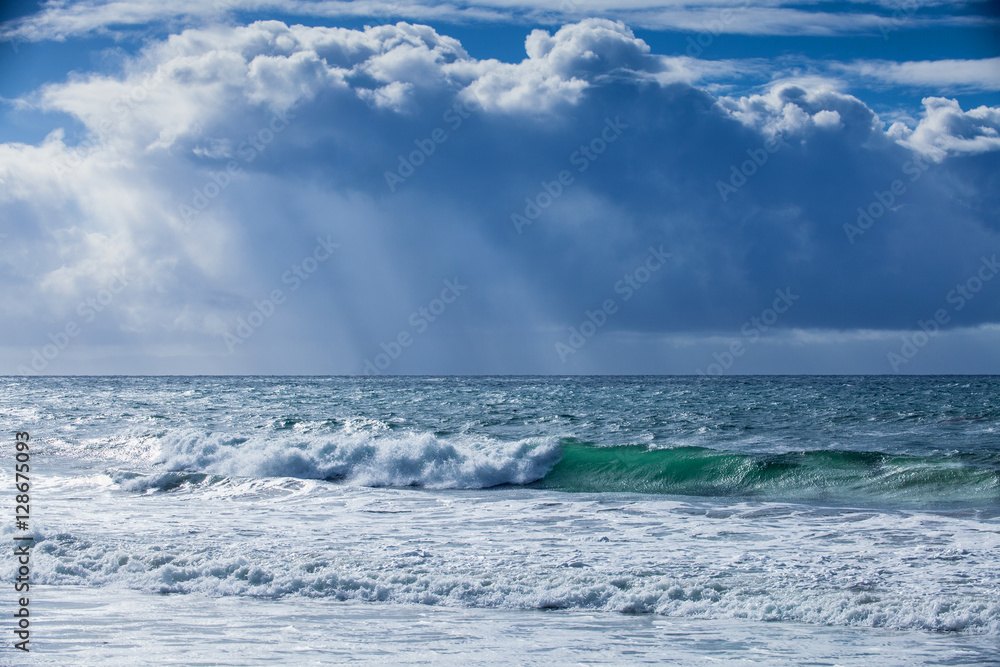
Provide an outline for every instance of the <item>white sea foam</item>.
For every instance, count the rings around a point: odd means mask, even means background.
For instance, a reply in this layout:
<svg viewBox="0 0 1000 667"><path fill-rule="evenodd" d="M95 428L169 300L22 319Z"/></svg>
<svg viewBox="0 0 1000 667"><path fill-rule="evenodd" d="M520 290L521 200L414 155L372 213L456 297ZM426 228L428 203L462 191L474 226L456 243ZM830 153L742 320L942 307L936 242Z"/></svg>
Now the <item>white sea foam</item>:
<svg viewBox="0 0 1000 667"><path fill-rule="evenodd" d="M305 492L264 504L260 495L204 497L217 487L206 480L196 496L167 494L136 507L128 526L118 529L99 515L88 522L81 512L78 529L63 532L46 526L36 532L32 574L43 586L81 585L164 593L284 598L289 596L401 604L510 609L568 609L650 614L686 618L721 618L1000 635L1000 604L991 554L1000 544L996 525L986 532L972 521L918 513L889 517L776 505L695 505L665 500L639 504L585 495L571 499L555 492L435 492L347 487L302 482ZM116 502L113 494L90 505L92 510ZM251 482L260 491L278 482Z"/></svg>
<svg viewBox="0 0 1000 667"><path fill-rule="evenodd" d="M199 483L200 479L178 477L180 472L195 472L234 477L282 477L335 480L362 486L416 486L439 489L475 489L507 484L525 484L540 479L559 459L560 449L556 438L529 438L513 442L503 442L484 437L463 436L445 440L429 433L375 437L368 432L346 434L287 436L272 435L247 437L193 430L167 432L158 442L157 466L168 471L149 477L124 481L124 487L135 490L173 487L186 481Z"/></svg>

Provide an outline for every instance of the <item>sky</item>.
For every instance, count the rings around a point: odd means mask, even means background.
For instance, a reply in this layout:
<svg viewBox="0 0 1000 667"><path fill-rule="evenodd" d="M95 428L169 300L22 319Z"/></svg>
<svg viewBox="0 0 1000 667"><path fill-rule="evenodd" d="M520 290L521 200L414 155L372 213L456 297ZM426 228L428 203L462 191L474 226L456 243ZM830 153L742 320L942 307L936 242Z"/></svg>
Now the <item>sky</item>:
<svg viewBox="0 0 1000 667"><path fill-rule="evenodd" d="M355 1L319 0L52 0L3 4L0 40L0 297L6 325L0 335L0 374L841 374L1000 373L1000 10L984 1L586 0Z"/></svg>

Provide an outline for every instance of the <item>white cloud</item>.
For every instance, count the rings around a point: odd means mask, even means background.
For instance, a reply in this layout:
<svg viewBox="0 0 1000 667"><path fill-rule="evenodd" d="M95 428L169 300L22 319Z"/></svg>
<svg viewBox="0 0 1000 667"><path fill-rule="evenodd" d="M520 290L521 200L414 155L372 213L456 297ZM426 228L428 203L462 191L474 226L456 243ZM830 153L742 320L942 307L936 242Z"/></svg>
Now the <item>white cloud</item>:
<svg viewBox="0 0 1000 667"><path fill-rule="evenodd" d="M843 126L839 112L832 110L822 110L813 114L812 121L818 127L828 129L837 129Z"/></svg>
<svg viewBox="0 0 1000 667"><path fill-rule="evenodd" d="M744 124L767 135L786 138L806 136L817 127L826 130L842 128L862 143L872 139L878 141L881 137L882 124L876 115L862 102L853 96L841 93L822 83L816 88L806 87L805 82L782 82L772 86L767 93L738 97L720 97L719 104Z"/></svg>
<svg viewBox="0 0 1000 667"><path fill-rule="evenodd" d="M527 37L525 45L528 59L516 64L507 64L492 60L481 61L475 69L477 77L467 88L468 93L484 108L517 111L545 112L562 103L574 104L579 101L583 92L592 82L617 73L634 76L638 73L653 75L670 69L662 59L650 55L650 48L623 24L600 19L588 19L561 28L554 35L542 30L535 30Z"/></svg>
<svg viewBox="0 0 1000 667"><path fill-rule="evenodd" d="M837 64L832 68L854 76L877 81L886 84L929 88L939 91L1000 91L1000 57L972 60L945 59L932 61L909 61L905 62L877 61L856 61L851 63Z"/></svg>
<svg viewBox="0 0 1000 667"><path fill-rule="evenodd" d="M235 11L323 18L363 17L383 21L404 19L412 21L491 22L500 21L556 25L595 16L624 21L631 25L652 29L685 30L697 33L825 35L869 33L946 26L973 26L993 19L962 14L963 4L913 0L902 8L893 0L885 0L877 11L827 12L824 1L794 2L787 0L767 0L750 4L742 0L551 0L529 3L519 0L481 0L469 3L428 0L352 0L215 0L211 1L183 0L166 4L152 0L85 0L76 2L52 0L40 12L8 27L2 35L30 41L57 39L160 23L181 27L228 19Z"/></svg>
<svg viewBox="0 0 1000 667"><path fill-rule="evenodd" d="M928 97L923 100L924 110L916 127L912 130L900 123L895 123L888 133L901 144L939 160L948 155L985 153L1000 150L1000 109L983 106L967 111L962 110L957 101L939 97Z"/></svg>

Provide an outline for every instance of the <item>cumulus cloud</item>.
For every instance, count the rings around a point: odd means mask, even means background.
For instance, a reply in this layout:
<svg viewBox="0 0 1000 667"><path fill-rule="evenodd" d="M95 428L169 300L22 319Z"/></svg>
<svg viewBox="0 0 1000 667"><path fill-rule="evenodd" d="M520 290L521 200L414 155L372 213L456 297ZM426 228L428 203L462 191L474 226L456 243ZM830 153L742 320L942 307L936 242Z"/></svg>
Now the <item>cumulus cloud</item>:
<svg viewBox="0 0 1000 667"><path fill-rule="evenodd" d="M1000 109L983 106L963 112L956 100L937 97L928 97L923 100L924 109L919 122L913 131L902 123L894 123L889 133L902 144L940 160L949 155L990 153L1000 150Z"/></svg>
<svg viewBox="0 0 1000 667"><path fill-rule="evenodd" d="M585 89L589 86L617 76L629 78L680 70L680 67L668 65L664 59L652 56L649 47L622 23L598 19L588 19L578 23L563 27L554 34L536 29L527 37L525 45L528 59L516 64L507 64L492 60L479 62L474 70L478 77L467 87L467 92L487 109L510 111L547 111L560 104L574 105L579 102Z"/></svg>
<svg viewBox="0 0 1000 667"><path fill-rule="evenodd" d="M753 95L717 97L691 83L682 60L663 58L619 22L591 19L526 36L526 57L516 64L472 58L458 41L425 26L401 23L354 30L260 22L244 26L191 29L150 44L118 74L92 74L45 86L21 104L70 115L85 129L80 137L58 129L37 145L0 143L0 175L7 188L0 209L12 221L0 270L14 290L1 297L7 309L34 323L8 335L9 371L68 321L81 319L79 304L106 289L112 269L125 271L129 283L84 334L132 354L187 355L187 370L357 372L380 343L411 329L411 315L441 292L443 280L458 280L469 287L421 341L422 353L400 361L398 371L559 370L552 343L609 297L622 306L605 328L608 341L734 330L788 287L802 296L777 326L810 330L903 329L947 306L947 290L976 271L982 253L999 245L997 108L962 110L956 101L929 97L919 123L888 128L864 102L820 81L781 81ZM618 286L660 245L673 257L626 300ZM976 326L1000 321L996 300L977 299L955 315L953 325ZM233 354L222 337L256 309L267 321ZM858 236L844 231L887 193L893 196ZM261 305L276 289L284 292L282 304ZM336 241L340 251L316 251Z"/></svg>
<svg viewBox="0 0 1000 667"><path fill-rule="evenodd" d="M878 142L882 137L882 124L874 112L855 97L843 94L821 83L817 87L807 88L792 81L775 85L766 94L756 94L735 98L726 97L720 98L719 104L745 125L770 136L806 136L818 129L842 129L851 135L852 141L862 145L871 140Z"/></svg>

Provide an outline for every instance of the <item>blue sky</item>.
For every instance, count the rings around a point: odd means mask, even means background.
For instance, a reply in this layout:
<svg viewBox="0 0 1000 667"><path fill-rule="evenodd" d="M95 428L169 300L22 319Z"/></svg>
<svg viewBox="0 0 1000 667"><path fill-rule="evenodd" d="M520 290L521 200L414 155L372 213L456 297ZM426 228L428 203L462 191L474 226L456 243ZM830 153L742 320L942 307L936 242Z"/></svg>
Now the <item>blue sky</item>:
<svg viewBox="0 0 1000 667"><path fill-rule="evenodd" d="M990 2L789 2L606 0L427 2L261 0L171 3L94 1L9 4L0 33L0 258L8 325L0 341L0 373L107 373L472 374L485 373L1000 373L1000 18Z"/></svg>

